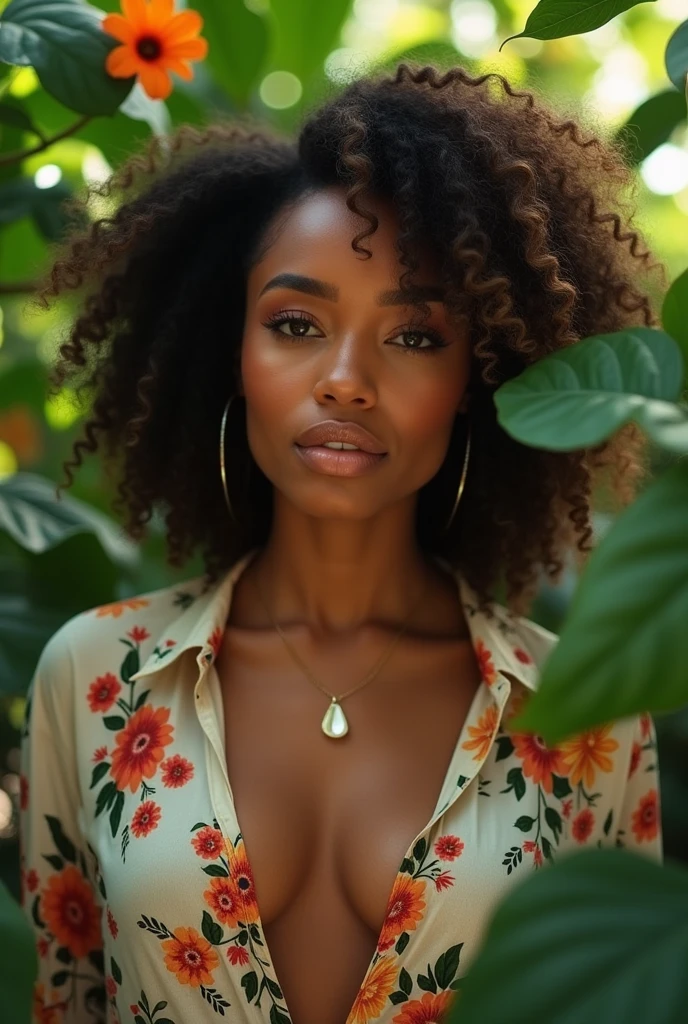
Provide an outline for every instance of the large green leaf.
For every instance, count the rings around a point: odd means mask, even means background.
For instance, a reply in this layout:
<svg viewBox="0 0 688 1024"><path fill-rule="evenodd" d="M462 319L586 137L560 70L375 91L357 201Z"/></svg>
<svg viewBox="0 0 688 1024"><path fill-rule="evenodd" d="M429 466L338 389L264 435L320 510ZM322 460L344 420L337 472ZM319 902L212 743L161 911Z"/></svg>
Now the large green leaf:
<svg viewBox="0 0 688 1024"><path fill-rule="evenodd" d="M105 71L105 61L108 53L120 43L101 29L103 12L81 0L12 0L2 14L0 21L0 60L11 64L33 66L44 88L70 109L86 115L111 114L119 107L133 86L135 78L116 79Z"/></svg>
<svg viewBox="0 0 688 1024"><path fill-rule="evenodd" d="M642 2L655 2L653 0L589 0L541 0L529 16L523 32L509 37L501 45L514 38L527 37L545 40L580 34L593 30L605 24L620 14Z"/></svg>
<svg viewBox="0 0 688 1024"><path fill-rule="evenodd" d="M327 56L338 45L340 31L352 7L353 0L271 0L269 16L274 24L273 45L270 55L271 65L280 70L286 70L297 76L304 84L321 68Z"/></svg>
<svg viewBox="0 0 688 1024"><path fill-rule="evenodd" d="M668 42L665 54L665 62L668 77L681 93L686 93L686 76L688 72L688 20L677 27Z"/></svg>
<svg viewBox="0 0 688 1024"><path fill-rule="evenodd" d="M681 348L686 374L688 374L688 269L673 281L663 301L661 317L663 327L675 340Z"/></svg>
<svg viewBox="0 0 688 1024"><path fill-rule="evenodd" d="M482 948L463 982L462 991L453 1008L449 1024L594 1024L683 1024L688 996L688 872L678 866L653 864L647 858L621 850L589 850L565 857L537 872L510 892L493 915Z"/></svg>
<svg viewBox="0 0 688 1024"><path fill-rule="evenodd" d="M652 96L641 104L629 117L627 121L616 132L614 141L624 143L628 157L628 161L631 166L636 166L659 146L668 140L678 125L686 119L686 96L673 89L668 89Z"/></svg>
<svg viewBox="0 0 688 1024"><path fill-rule="evenodd" d="M0 1003L3 1021L20 1023L30 1021L32 1004L33 984L37 974L37 954L33 933L25 914L4 883L0 880Z"/></svg>
<svg viewBox="0 0 688 1024"><path fill-rule="evenodd" d="M570 605L560 637L544 665L538 688L513 727L538 733L551 743L593 726L645 711L656 713L676 710L688 703L688 527L688 463L682 462L661 475L619 518L590 557Z"/></svg>
<svg viewBox="0 0 688 1024"><path fill-rule="evenodd" d="M242 0L194 0L192 6L204 18L203 35L210 42L206 62L215 81L220 84L235 103L245 106L251 93L259 86L259 77L265 61L268 44L268 27L265 18L248 9Z"/></svg>
<svg viewBox="0 0 688 1024"><path fill-rule="evenodd" d="M688 452L688 416L675 402L681 392L683 369L681 352L675 341L663 331L642 327L635 327L614 333L588 338L543 358L496 390L495 399L500 425L515 439L527 445L554 451L574 450L598 444L627 422L635 421L658 443L672 451Z"/></svg>

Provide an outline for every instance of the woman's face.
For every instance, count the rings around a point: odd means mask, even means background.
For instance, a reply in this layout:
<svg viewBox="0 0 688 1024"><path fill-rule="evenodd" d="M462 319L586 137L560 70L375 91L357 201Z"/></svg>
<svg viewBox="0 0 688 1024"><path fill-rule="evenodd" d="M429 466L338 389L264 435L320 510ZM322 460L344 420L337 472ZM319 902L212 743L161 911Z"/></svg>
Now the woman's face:
<svg viewBox="0 0 688 1024"><path fill-rule="evenodd" d="M353 252L350 241L366 224L346 208L344 188L330 188L307 196L277 218L269 250L249 273L241 363L243 391L246 397L248 441L254 458L276 489L276 508L281 496L308 516L367 519L402 501L415 502L416 492L437 473L445 456L456 412L466 411L470 355L465 325L453 322L435 292L427 297L433 315L417 333L410 330L415 308L393 301L402 267L394 250L399 227L393 206L379 200L370 204L380 220L376 232L362 241L374 253L371 259ZM370 471L354 476L333 475L311 468L295 446L295 439L309 426L326 419L355 422L379 439L386 454ZM438 289L439 277L431 253L426 251L413 284Z"/></svg>

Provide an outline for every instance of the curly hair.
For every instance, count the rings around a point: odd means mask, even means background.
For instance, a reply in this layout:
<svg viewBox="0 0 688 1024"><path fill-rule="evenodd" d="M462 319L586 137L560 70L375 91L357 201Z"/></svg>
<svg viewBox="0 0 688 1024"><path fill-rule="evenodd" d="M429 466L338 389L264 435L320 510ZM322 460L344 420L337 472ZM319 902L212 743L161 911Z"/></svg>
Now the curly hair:
<svg viewBox="0 0 688 1024"><path fill-rule="evenodd" d="M92 286L61 345L49 382L56 393L69 381L78 399L88 390L88 417L67 461L57 492L73 483L73 470L104 441L104 462L119 474L113 510L124 515L127 535L139 541L154 511L165 516L168 564L179 567L200 546L208 588L245 551L268 540L273 488L250 455L244 422L228 427L230 490L239 525L228 519L218 466L219 425L225 403L238 384L247 274L267 244L268 228L278 212L308 192L333 185L346 185L346 206L366 222L350 243L355 252L373 255L360 242L376 231L378 220L365 206L366 194L390 197L398 214L402 290L416 267L417 243L429 240L440 258L448 313L468 317L472 357L471 394L472 452L466 488L450 531L441 530L455 492L463 449L451 441L444 464L418 495L416 530L419 543L460 570L485 605L503 585L507 605L522 613L543 576L557 583L571 554L583 565L592 546L592 497L598 487L619 508L631 501L647 468L642 434L631 424L597 447L562 453L530 448L510 438L497 422L493 392L531 363L582 338L635 325L658 326L650 296L638 288L642 270L666 272L629 227L635 177L619 144L604 140L597 129L585 136L575 118L563 119L530 92L516 92L499 73L473 77L458 66L445 71L404 61L392 72L377 70L324 98L306 114L295 139L244 116L198 128L184 124L130 156L105 182L90 184L68 204L83 215L95 194L111 215L74 226L56 249L34 299L41 308L64 290Z"/></svg>

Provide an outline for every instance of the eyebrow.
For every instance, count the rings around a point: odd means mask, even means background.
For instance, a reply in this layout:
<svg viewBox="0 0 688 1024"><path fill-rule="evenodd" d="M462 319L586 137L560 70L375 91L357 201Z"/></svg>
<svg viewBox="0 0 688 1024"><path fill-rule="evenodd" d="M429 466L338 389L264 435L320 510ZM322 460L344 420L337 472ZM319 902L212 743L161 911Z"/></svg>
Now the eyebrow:
<svg viewBox="0 0 688 1024"><path fill-rule="evenodd" d="M336 302L339 297L339 287L311 277L292 273L281 273L274 277L264 285L259 294L259 298L269 290L282 287L303 292L321 298ZM444 289L438 286L415 286L411 291L411 297L418 301L428 301L443 302L445 294ZM404 305L409 302L409 295L397 289L380 292L376 300L376 305L383 306Z"/></svg>

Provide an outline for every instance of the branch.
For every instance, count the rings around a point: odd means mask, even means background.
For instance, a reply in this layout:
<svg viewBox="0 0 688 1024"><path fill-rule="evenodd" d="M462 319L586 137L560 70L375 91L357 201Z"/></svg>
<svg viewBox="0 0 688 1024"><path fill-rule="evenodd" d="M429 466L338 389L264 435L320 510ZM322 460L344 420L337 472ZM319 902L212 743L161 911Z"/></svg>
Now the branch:
<svg viewBox="0 0 688 1024"><path fill-rule="evenodd" d="M0 155L0 167L21 161L30 156L43 151L48 148L53 144L68 136L72 135L78 131L86 124L93 119L91 115L85 115L70 126L51 137L46 138L39 144L31 148Z"/></svg>

